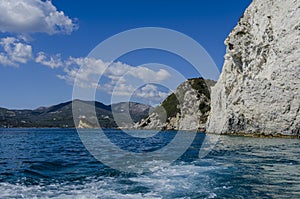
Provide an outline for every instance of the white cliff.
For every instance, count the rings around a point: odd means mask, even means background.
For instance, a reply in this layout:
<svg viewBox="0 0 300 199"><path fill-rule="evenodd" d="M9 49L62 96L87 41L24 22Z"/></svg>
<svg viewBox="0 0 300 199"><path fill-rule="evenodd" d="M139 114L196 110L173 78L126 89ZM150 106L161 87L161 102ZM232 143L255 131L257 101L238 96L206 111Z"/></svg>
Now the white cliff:
<svg viewBox="0 0 300 199"><path fill-rule="evenodd" d="M225 134L237 133L246 134L283 135L300 135L300 21L300 0L254 0L245 12L238 24L229 35L225 42L227 49L224 66L219 80L216 85L212 88L211 99L211 111L207 128L207 132Z"/></svg>
<svg viewBox="0 0 300 199"><path fill-rule="evenodd" d="M210 94L209 89L212 84L213 86L215 82L201 78L195 78L187 81L183 83L176 89L175 93L170 95L166 100L151 113L149 117L143 120L136 125L136 128L151 129L179 130L188 130L193 131L200 130L204 131L207 119L210 109Z"/></svg>

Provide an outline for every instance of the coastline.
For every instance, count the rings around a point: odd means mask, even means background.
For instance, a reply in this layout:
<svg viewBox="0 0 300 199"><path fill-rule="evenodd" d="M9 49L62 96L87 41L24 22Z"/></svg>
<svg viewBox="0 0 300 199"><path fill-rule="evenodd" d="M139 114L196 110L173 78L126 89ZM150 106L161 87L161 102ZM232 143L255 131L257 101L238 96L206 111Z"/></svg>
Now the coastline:
<svg viewBox="0 0 300 199"><path fill-rule="evenodd" d="M277 138L294 139L300 139L300 136L298 135L288 135L277 133L272 134L260 133L244 133L240 132L238 133L227 133L217 134L218 135L232 136L241 137L258 138ZM216 133L204 132L207 134L214 134L216 135Z"/></svg>
<svg viewBox="0 0 300 199"><path fill-rule="evenodd" d="M200 130L178 130L175 129L171 130L160 130L163 131L167 132L170 131L180 131L191 132L204 133L208 135L214 135L239 137L256 138L275 138L294 139L300 139L300 136L296 135L288 135L277 133L273 134L259 133L245 133L241 132L237 133L224 133L220 134L208 132L202 129ZM2 129L75 129L73 130L78 129L75 127L14 127L8 128L0 127L0 131ZM137 131L141 130L146 131L157 130L159 129L145 129L127 128L103 128L101 129L110 130L108 129L115 130L128 130ZM78 128L80 129L98 129L96 128Z"/></svg>

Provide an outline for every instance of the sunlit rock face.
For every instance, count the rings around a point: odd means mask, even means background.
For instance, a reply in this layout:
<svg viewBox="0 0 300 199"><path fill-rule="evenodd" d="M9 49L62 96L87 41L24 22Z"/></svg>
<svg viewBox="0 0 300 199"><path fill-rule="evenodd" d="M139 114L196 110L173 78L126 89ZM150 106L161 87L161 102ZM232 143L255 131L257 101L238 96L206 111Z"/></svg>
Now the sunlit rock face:
<svg viewBox="0 0 300 199"><path fill-rule="evenodd" d="M135 128L149 129L172 130L204 131L206 126L207 119L210 111L210 87L216 83L211 80L205 80L202 78L194 78L188 80L180 85L168 98L150 114L147 118L136 124Z"/></svg>
<svg viewBox="0 0 300 199"><path fill-rule="evenodd" d="M222 73L218 82L212 89L211 98L211 111L207 127L207 132L214 133L228 134L232 133L255 134L265 134L300 135L300 36L300 0L254 0L245 12L238 24L229 35L225 42L227 49Z"/></svg>

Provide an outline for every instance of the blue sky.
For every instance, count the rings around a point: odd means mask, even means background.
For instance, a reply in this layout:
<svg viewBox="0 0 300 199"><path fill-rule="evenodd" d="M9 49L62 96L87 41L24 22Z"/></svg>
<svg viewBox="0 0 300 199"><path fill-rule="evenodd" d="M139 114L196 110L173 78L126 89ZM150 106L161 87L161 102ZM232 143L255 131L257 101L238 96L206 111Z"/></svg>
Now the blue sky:
<svg viewBox="0 0 300 199"><path fill-rule="evenodd" d="M153 0L149 1L133 0L129 1L115 0L108 1L90 0L53 0L52 2L35 0L13 0L10 5L7 0L0 0L0 88L1 92L0 101L0 107L13 108L36 108L40 106L47 106L66 101L71 100L73 87L72 83L73 73L79 66L94 65L100 70L101 66L107 64L102 60L89 60L85 58L96 45L108 38L120 32L135 28L148 27L160 27L172 29L185 34L200 43L211 56L221 71L225 49L224 40L236 24L251 0L240 0L166 1ZM115 69L125 70L124 68L133 69L138 74L146 72L155 77L165 78L170 77L160 70L149 71L144 68L134 69L137 66L147 63L160 63L170 66L188 78L198 76L187 61L173 54L157 50L148 49L129 53L121 57L112 64L112 70L108 72L100 85L101 89L97 89L96 100L110 104L110 87L115 85L111 82L118 76ZM152 96L140 92L140 101L154 104L161 100L167 91L156 86L152 85L146 87L143 91L151 92ZM159 94L160 98L154 98ZM154 100L150 102L150 98Z"/></svg>

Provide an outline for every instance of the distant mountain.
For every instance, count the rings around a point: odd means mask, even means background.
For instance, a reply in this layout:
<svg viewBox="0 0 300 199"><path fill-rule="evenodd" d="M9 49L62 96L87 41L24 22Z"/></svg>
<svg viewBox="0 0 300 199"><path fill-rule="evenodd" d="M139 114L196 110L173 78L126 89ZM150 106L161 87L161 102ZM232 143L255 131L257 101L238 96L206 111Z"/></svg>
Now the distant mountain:
<svg viewBox="0 0 300 199"><path fill-rule="evenodd" d="M111 108L113 115L115 121L119 127L127 128L131 128L137 122L147 117L149 114L153 109L151 106L148 106L143 104L132 102L123 102L121 103L113 104L112 103Z"/></svg>
<svg viewBox="0 0 300 199"><path fill-rule="evenodd" d="M90 101L74 100L48 107L42 107L32 110L11 110L3 108L0 108L0 127L4 128L21 127L51 127L68 128L72 128L79 125L80 120L86 116L82 114L83 112L81 111L87 107L91 107L95 105L97 120L102 128L115 128L121 125L124 126L130 126L134 123L148 116L149 112L152 107L150 106L133 102L127 102L110 105L106 105L102 103L98 102ZM75 118L75 123L74 123L72 111L72 103L76 105L76 114L82 118ZM125 112L128 111L132 118L132 122L129 116L126 116ZM121 120L116 118L122 118Z"/></svg>

